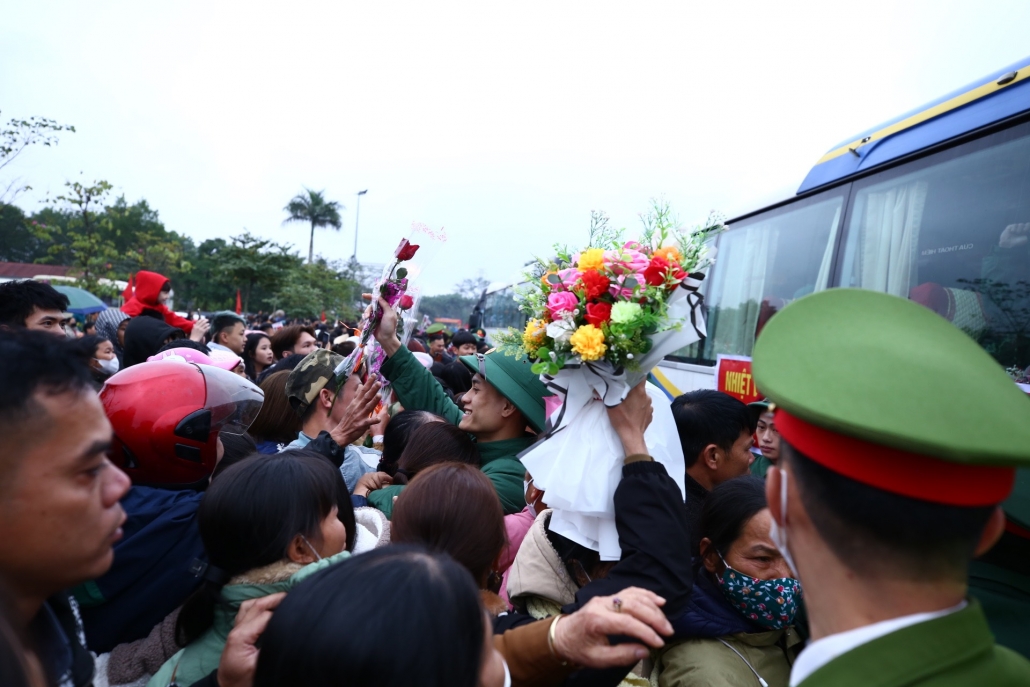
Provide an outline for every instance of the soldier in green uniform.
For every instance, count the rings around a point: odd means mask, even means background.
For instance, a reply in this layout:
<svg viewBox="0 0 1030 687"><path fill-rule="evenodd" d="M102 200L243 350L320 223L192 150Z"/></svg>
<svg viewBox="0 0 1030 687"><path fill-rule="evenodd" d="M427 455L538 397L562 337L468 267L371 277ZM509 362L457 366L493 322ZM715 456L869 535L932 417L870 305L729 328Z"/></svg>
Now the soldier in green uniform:
<svg viewBox="0 0 1030 687"><path fill-rule="evenodd" d="M1001 504L1012 491L1017 467L1030 466L1030 402L980 346L941 317L911 301L870 291L835 289L801 298L770 320L754 348L753 367L757 384L775 405L775 423L781 439L779 464L767 472L766 487L773 524L772 538L803 584L812 638L791 669L791 687L1009 686L1030 684L1030 661L995 643L979 601L967 594L967 572L971 559L987 552L1006 528Z"/></svg>
<svg viewBox="0 0 1030 687"><path fill-rule="evenodd" d="M752 424L756 427L755 435L756 441L753 451L755 458L749 469L751 475L764 479L770 467L776 465L779 458L779 449L780 439L775 427L775 422L768 399L748 403L748 408L752 415L753 420Z"/></svg>
<svg viewBox="0 0 1030 687"><path fill-rule="evenodd" d="M384 305L385 314L375 334L388 357L380 371L389 380L402 406L409 410L424 410L437 414L475 436L482 463L481 468L494 485L506 514L516 513L525 507L524 484L525 470L517 456L532 444L535 438L526 428L539 432L544 428L546 388L531 371L529 364L498 352L460 357L461 361L473 372L473 388L462 398L464 408L460 408L448 398L431 373L401 344L396 334L397 317L393 309ZM390 515L393 497L404 487L392 486L369 493L369 503Z"/></svg>

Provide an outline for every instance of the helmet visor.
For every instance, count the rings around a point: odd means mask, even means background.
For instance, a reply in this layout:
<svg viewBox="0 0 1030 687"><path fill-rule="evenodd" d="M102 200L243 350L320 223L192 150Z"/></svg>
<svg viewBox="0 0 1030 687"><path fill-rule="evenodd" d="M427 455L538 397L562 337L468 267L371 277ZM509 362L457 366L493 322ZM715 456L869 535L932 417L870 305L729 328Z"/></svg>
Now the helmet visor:
<svg viewBox="0 0 1030 687"><path fill-rule="evenodd" d="M257 416L261 408L264 396L262 390L248 380L234 373L209 365L197 365L205 379L206 393L205 408L211 412L211 428L221 433L244 435Z"/></svg>

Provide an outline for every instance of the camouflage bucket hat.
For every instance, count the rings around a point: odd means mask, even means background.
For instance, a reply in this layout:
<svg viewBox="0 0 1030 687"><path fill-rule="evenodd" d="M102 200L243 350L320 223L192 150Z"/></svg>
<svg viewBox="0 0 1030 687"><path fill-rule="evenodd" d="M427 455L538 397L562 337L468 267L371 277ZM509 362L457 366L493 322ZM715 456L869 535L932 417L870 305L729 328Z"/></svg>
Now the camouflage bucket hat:
<svg viewBox="0 0 1030 687"><path fill-rule="evenodd" d="M341 356L325 349L316 349L307 355L291 372L287 380L285 390L291 406L299 415L303 415L311 404L317 398L319 393L333 377L335 368L345 359Z"/></svg>

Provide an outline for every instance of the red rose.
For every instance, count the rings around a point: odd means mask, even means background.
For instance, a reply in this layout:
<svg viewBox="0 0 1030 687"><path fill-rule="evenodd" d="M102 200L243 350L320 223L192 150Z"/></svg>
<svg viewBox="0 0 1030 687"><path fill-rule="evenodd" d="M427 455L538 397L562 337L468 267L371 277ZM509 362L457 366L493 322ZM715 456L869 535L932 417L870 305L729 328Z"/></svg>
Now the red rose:
<svg viewBox="0 0 1030 687"><path fill-rule="evenodd" d="M607 292L610 286L610 281L607 276L596 270L589 270L582 273L580 278L585 289L585 295L588 300L595 300Z"/></svg>
<svg viewBox="0 0 1030 687"><path fill-rule="evenodd" d="M400 309L404 310L408 310L412 308L414 303L413 299L409 294L405 294L400 297L399 304Z"/></svg>
<svg viewBox="0 0 1030 687"><path fill-rule="evenodd" d="M611 317L612 304L605 302L600 302L596 303L588 303L586 306L586 312L585 317L588 323L600 328L603 323L610 321Z"/></svg>
<svg viewBox="0 0 1030 687"><path fill-rule="evenodd" d="M395 251L395 256L397 260L402 261L410 260L416 253L419 248L419 245L409 243L408 239L403 239Z"/></svg>
<svg viewBox="0 0 1030 687"><path fill-rule="evenodd" d="M669 264L665 259L659 256L652 257L649 265L643 272L644 278L648 285L655 286L660 286L665 283L666 275L669 269Z"/></svg>

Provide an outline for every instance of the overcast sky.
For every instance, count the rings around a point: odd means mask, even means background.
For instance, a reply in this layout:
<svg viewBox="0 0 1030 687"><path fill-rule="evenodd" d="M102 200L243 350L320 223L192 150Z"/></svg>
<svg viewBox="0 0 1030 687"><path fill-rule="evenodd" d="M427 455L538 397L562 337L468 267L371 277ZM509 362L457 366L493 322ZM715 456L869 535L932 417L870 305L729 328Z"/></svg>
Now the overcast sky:
<svg viewBox="0 0 1030 687"><path fill-rule="evenodd" d="M360 207L359 260L383 263L414 221L446 230L449 242L421 277L427 293L446 293L458 280L481 273L491 281L512 281L525 261L557 241L584 243L591 208L607 210L615 224L635 231L650 197L664 195L687 225L702 221L711 208L733 216L792 195L816 159L842 140L1027 56L1030 2L1023 0L892 2L557 2L275 2L6 2L0 51L0 117L46 116L77 127L53 149L31 149L4 171L36 187L18 200L30 212L68 179L107 179L132 202L145 197L169 228L200 240L248 231L307 250L307 226L282 224L284 205L306 185L346 205L343 231L318 230L315 251L335 260L353 253L356 191L368 188Z"/></svg>

